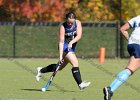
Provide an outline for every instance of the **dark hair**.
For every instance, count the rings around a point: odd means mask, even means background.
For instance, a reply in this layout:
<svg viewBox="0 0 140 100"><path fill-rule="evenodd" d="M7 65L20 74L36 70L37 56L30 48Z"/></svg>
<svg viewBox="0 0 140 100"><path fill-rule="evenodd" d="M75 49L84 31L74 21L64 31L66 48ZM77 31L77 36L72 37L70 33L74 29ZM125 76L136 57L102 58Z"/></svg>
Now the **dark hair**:
<svg viewBox="0 0 140 100"><path fill-rule="evenodd" d="M66 14L65 19L69 19L68 18L72 19L76 19L76 16L74 12L70 12Z"/></svg>

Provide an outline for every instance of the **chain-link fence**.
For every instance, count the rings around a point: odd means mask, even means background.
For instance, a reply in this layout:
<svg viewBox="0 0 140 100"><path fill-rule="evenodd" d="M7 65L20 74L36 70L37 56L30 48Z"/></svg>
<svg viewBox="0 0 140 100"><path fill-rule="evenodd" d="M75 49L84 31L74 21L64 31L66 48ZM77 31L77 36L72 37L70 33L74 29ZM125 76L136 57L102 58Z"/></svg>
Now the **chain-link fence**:
<svg viewBox="0 0 140 100"><path fill-rule="evenodd" d="M5 22L1 22L0 25L0 48L0 56L3 57L57 57L58 55L58 40L59 24L61 23L25 23ZM78 56L81 57L98 57L99 53L99 49L102 47L106 47L106 57L119 57L120 55L120 42L119 44L120 38L119 40L120 36L118 29L119 29L119 23L117 22L111 22L107 23L103 22L93 22L89 23L82 23L83 29L83 34L82 39L78 42L76 51Z"/></svg>

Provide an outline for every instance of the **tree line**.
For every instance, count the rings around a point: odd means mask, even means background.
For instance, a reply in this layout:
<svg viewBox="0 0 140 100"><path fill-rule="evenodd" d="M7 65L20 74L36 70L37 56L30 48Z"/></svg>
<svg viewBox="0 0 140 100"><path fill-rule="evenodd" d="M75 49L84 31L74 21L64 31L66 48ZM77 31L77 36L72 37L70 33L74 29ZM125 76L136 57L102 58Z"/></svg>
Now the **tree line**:
<svg viewBox="0 0 140 100"><path fill-rule="evenodd" d="M77 18L78 19L82 21L106 21L123 20L127 20L139 14L140 12L140 4L139 0L0 0L0 21L8 21L35 22L59 22L64 20L64 16L69 10L73 10L76 14Z"/></svg>

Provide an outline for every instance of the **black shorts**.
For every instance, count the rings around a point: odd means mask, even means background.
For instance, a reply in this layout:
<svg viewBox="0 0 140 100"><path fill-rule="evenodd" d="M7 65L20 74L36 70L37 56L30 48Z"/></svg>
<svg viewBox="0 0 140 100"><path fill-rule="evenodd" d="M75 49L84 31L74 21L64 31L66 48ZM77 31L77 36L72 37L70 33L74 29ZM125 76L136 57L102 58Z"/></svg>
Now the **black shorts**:
<svg viewBox="0 0 140 100"><path fill-rule="evenodd" d="M136 58L140 58L140 45L138 44L128 44L127 48L130 55L130 56L134 56Z"/></svg>

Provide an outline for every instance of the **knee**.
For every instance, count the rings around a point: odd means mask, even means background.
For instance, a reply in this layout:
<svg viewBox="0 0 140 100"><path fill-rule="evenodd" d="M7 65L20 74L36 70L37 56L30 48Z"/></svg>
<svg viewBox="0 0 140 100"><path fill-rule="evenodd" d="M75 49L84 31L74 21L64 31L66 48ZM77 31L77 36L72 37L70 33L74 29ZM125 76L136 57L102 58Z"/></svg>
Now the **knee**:
<svg viewBox="0 0 140 100"><path fill-rule="evenodd" d="M127 67L125 68L130 74L131 76L134 72L134 71Z"/></svg>
<svg viewBox="0 0 140 100"><path fill-rule="evenodd" d="M74 68L75 67L79 66L78 60L75 60L71 62L71 64Z"/></svg>
<svg viewBox="0 0 140 100"><path fill-rule="evenodd" d="M79 66L79 65L78 61L74 61L76 62L72 62L72 66L75 67Z"/></svg>

